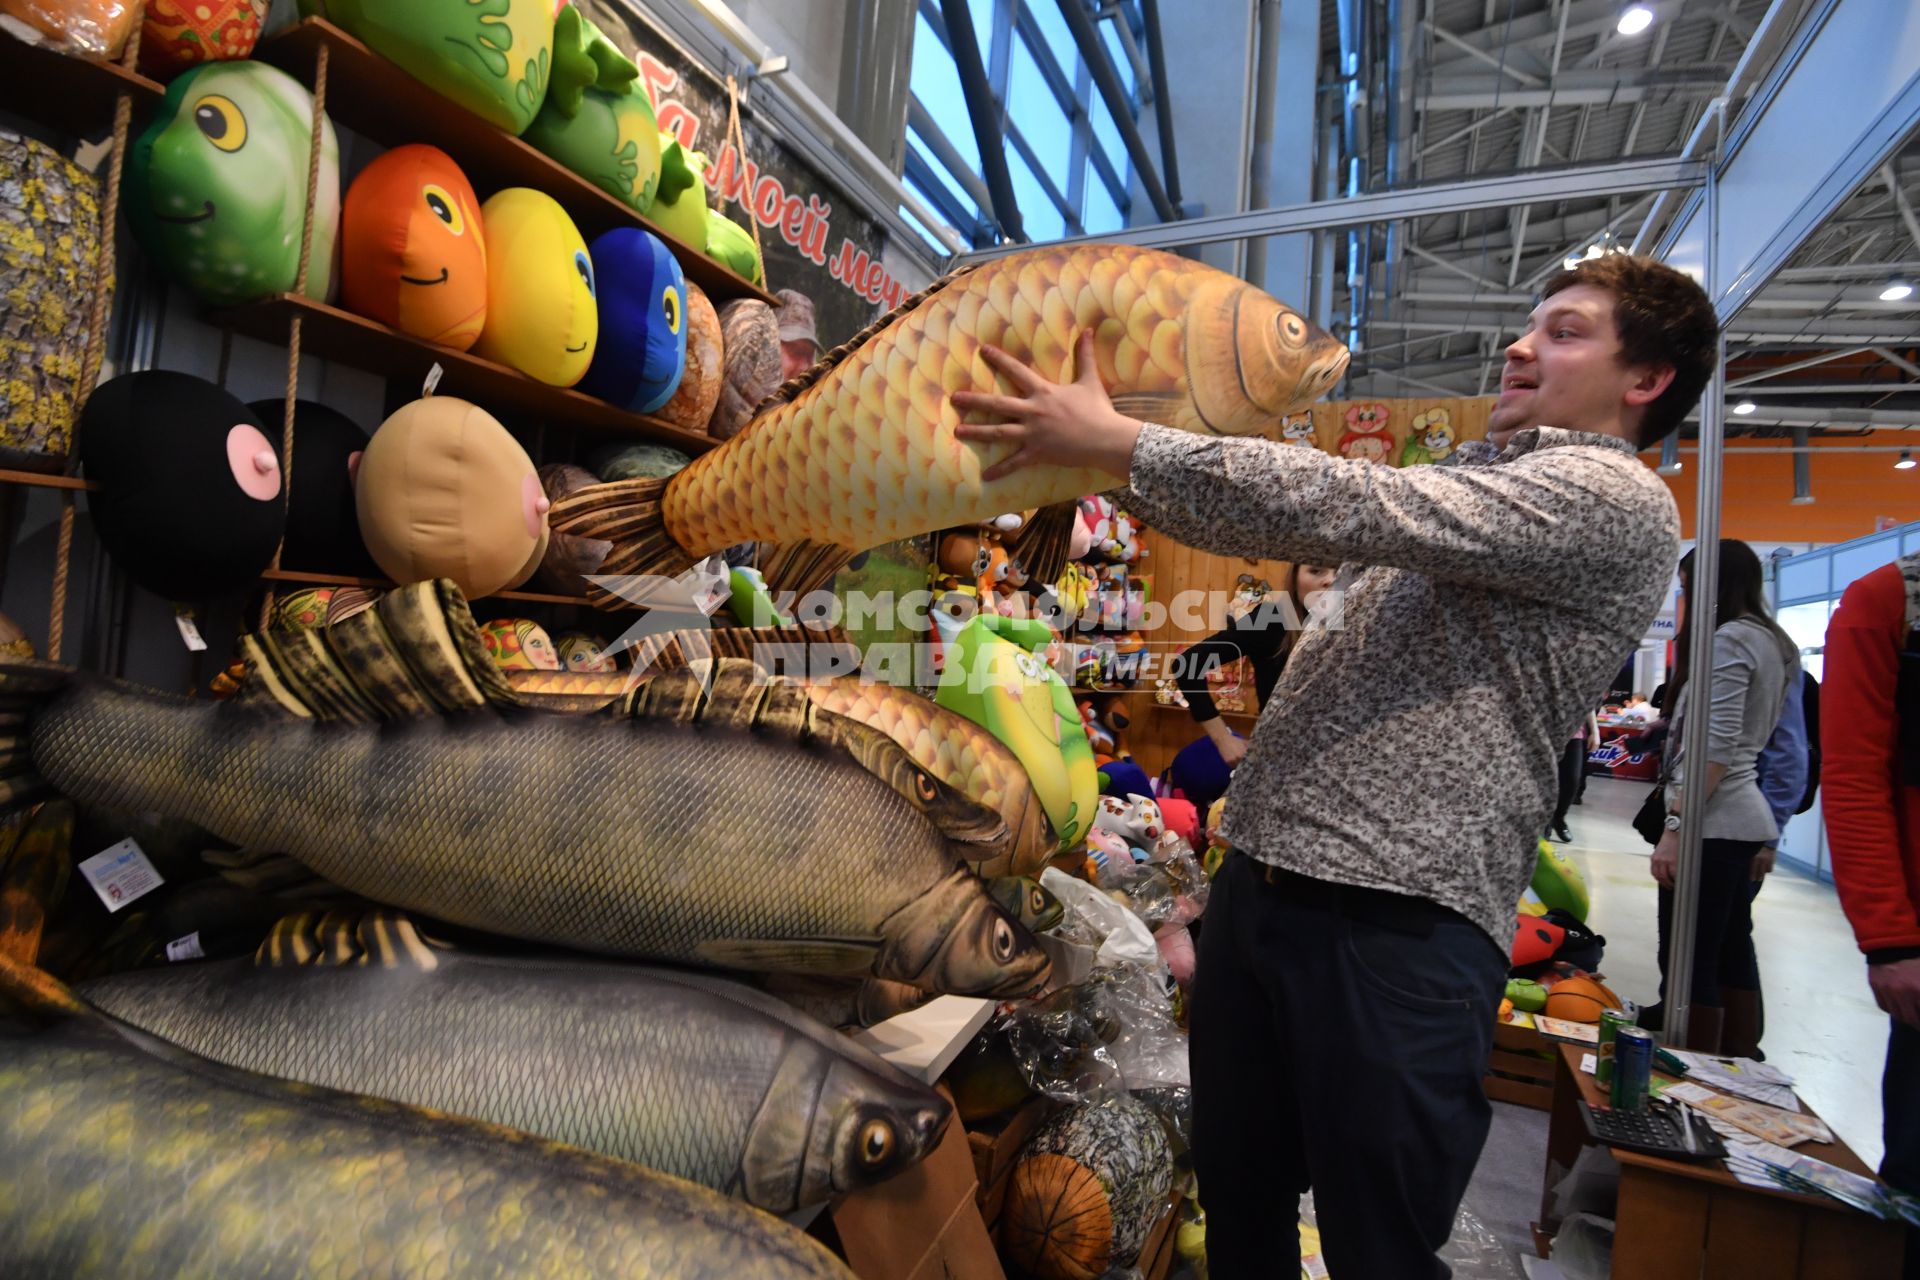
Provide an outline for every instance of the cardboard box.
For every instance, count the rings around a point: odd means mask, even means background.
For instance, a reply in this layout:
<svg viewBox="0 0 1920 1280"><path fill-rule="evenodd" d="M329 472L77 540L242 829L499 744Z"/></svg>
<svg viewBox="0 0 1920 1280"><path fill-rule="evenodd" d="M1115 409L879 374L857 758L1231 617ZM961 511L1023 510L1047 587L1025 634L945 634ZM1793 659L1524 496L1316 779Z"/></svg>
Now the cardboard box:
<svg viewBox="0 0 1920 1280"><path fill-rule="evenodd" d="M914 1168L880 1185L844 1197L832 1207L831 1216L848 1264L861 1280L1005 1280L1005 1274L976 1203L977 1180L967 1135L956 1117L933 1152Z"/></svg>
<svg viewBox="0 0 1920 1280"><path fill-rule="evenodd" d="M1055 1105L1042 1098L1034 1098L1019 1108L996 1130L969 1130L968 1139L978 1184L977 1198L982 1218L990 1233L997 1239L997 1226L1014 1166L1029 1137Z"/></svg>

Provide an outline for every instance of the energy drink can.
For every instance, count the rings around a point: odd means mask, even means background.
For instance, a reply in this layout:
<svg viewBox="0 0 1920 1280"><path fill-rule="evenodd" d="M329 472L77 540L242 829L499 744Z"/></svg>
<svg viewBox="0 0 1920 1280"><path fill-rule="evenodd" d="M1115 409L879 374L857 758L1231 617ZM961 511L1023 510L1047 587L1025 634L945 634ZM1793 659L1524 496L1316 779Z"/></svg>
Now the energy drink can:
<svg viewBox="0 0 1920 1280"><path fill-rule="evenodd" d="M1596 1081L1603 1086L1610 1086L1613 1076L1616 1032L1622 1026L1633 1025L1637 1015L1614 1009L1605 1009L1601 1015L1598 1027Z"/></svg>
<svg viewBox="0 0 1920 1280"><path fill-rule="evenodd" d="M1615 1031L1613 1069L1610 1092L1611 1107L1618 1111L1642 1111L1647 1107L1655 1041L1650 1032L1632 1025L1623 1025Z"/></svg>

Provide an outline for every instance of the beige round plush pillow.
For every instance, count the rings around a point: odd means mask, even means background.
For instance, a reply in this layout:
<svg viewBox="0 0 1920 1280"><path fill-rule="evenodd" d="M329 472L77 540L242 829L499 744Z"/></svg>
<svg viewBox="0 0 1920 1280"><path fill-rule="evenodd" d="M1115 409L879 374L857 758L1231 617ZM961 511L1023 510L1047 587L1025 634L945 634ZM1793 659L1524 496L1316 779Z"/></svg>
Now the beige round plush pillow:
<svg viewBox="0 0 1920 1280"><path fill-rule="evenodd" d="M538 568L549 539L545 513L550 505L529 455L499 422L479 406L454 397L438 396L412 402L388 418L370 440L356 472L356 507L363 540L381 570L400 584L442 577L452 579L470 599L520 585Z"/></svg>

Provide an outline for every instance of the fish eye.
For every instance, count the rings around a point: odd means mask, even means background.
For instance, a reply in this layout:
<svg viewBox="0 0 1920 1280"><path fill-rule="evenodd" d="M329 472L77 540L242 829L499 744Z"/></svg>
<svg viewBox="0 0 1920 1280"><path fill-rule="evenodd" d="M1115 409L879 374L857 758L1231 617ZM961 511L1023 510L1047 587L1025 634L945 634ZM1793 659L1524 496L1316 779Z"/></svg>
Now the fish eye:
<svg viewBox="0 0 1920 1280"><path fill-rule="evenodd" d="M1299 346L1304 344L1307 334L1306 322L1299 315L1289 312L1283 312L1278 318L1278 325L1281 335L1289 346Z"/></svg>
<svg viewBox="0 0 1920 1280"><path fill-rule="evenodd" d="M1010 962L1014 958L1015 940L1011 925L1005 918L995 918L992 935L992 951L995 960L1000 963Z"/></svg>
<svg viewBox="0 0 1920 1280"><path fill-rule="evenodd" d="M1030 910L1037 917L1046 910L1046 902L1041 890L1037 887L1030 892L1031 904Z"/></svg>
<svg viewBox="0 0 1920 1280"><path fill-rule="evenodd" d="M914 784L916 793L923 802L932 802L937 796L937 789L931 777L923 771L916 771L914 777Z"/></svg>
<svg viewBox="0 0 1920 1280"><path fill-rule="evenodd" d="M434 184L427 184L423 189L424 200L431 212L456 236L464 234L464 219L457 202L444 188Z"/></svg>
<svg viewBox="0 0 1920 1280"><path fill-rule="evenodd" d="M247 139L247 129L245 116L234 102L225 96L215 94L201 97L194 105L192 112L195 125L216 148L229 153L239 150Z"/></svg>
<svg viewBox="0 0 1920 1280"><path fill-rule="evenodd" d="M867 1167L877 1167L883 1164L892 1156L896 1141L892 1126L884 1119L870 1119L860 1129L857 1148L859 1157Z"/></svg>
<svg viewBox="0 0 1920 1280"><path fill-rule="evenodd" d="M576 250L574 254L574 265L590 296L594 296L594 282L591 261L585 250Z"/></svg>
<svg viewBox="0 0 1920 1280"><path fill-rule="evenodd" d="M680 331L682 321L681 304L678 291L670 285L663 291L662 302L662 310L668 326L669 332L677 335Z"/></svg>

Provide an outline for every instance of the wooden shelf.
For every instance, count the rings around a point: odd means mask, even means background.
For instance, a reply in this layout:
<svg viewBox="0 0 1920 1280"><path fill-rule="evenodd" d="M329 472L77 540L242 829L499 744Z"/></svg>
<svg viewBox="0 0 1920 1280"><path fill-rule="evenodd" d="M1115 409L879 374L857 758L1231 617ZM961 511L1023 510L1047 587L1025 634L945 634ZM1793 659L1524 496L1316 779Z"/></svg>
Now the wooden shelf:
<svg viewBox="0 0 1920 1280"><path fill-rule="evenodd" d="M706 291L716 306L743 296L775 304L773 296L657 227L622 202L519 139L504 132L442 96L325 19L308 18L281 35L260 43L255 56L293 74L311 86L319 48L330 50L326 109L335 123L389 146L420 142L437 146L454 158L482 198L500 188L522 186L538 189L558 200L589 242L604 231L621 226L640 226L666 242L688 278Z"/></svg>
<svg viewBox="0 0 1920 1280"><path fill-rule="evenodd" d="M81 137L93 137L112 129L117 93L131 92L137 120L138 110L158 102L166 90L164 85L114 63L64 54L44 45L31 45L8 34L0 33L0 107Z"/></svg>
<svg viewBox="0 0 1920 1280"><path fill-rule="evenodd" d="M1258 717L1256 713L1219 709L1218 713L1222 719L1249 721L1257 721ZM1158 711L1175 712L1183 716L1190 715L1189 708L1152 701L1147 704Z"/></svg>
<svg viewBox="0 0 1920 1280"><path fill-rule="evenodd" d="M469 399L492 411L519 410L547 421L618 433L697 455L720 443L707 435L693 433L651 416L633 413L571 389L550 386L509 367L421 339L301 295L288 293L210 314L213 322L247 336L284 344L292 317L302 318L302 349L308 352L419 387L436 361L445 369L438 393Z"/></svg>
<svg viewBox="0 0 1920 1280"><path fill-rule="evenodd" d="M0 469L0 483L33 487L83 491L96 491L98 487L81 478L58 473L45 473Z"/></svg>
<svg viewBox="0 0 1920 1280"><path fill-rule="evenodd" d="M262 580L310 586L353 586L384 591L394 589L396 584L386 579L324 574L282 569L268 569L261 574ZM577 606L583 608L592 608L586 598L556 594L508 590L494 593L481 599Z"/></svg>

